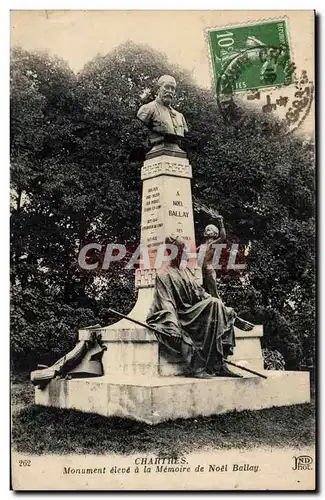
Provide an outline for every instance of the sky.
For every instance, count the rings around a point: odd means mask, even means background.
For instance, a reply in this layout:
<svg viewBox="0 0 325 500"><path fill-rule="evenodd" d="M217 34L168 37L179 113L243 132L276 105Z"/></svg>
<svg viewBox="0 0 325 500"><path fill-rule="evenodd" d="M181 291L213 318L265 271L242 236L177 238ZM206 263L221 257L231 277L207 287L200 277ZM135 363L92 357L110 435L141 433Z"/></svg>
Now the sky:
<svg viewBox="0 0 325 500"><path fill-rule="evenodd" d="M127 40L146 44L158 51L165 53L170 61L192 72L197 84L206 88L212 88L212 74L207 39L207 30L212 28L238 25L264 23L274 19L285 18L288 26L289 39L292 51L292 58L300 73L302 69L307 70L309 78L314 79L314 20L312 11L267 11L245 10L220 11L215 10L191 11L178 10L170 11L127 10L123 11L105 10L26 10L24 11L11 11L10 22L11 45L18 45L30 51L44 50L65 60L74 71L80 71L84 65L98 54L104 55ZM262 91L262 98L253 105L262 107L266 102L266 95L270 94L273 103L283 95L289 95L289 103L295 101L294 92L298 89L288 88ZM300 127L298 132L311 137L314 132L314 106ZM282 119L285 115L288 108L277 106L275 113Z"/></svg>
<svg viewBox="0 0 325 500"><path fill-rule="evenodd" d="M175 12L171 15L169 11L162 11L158 13L151 11L103 11L17 11L11 13L11 45L19 45L29 50L46 50L66 60L74 71L80 70L83 65L98 54L104 55L120 44L129 39L135 42L144 43L159 51L166 53L171 62L179 64L193 73L198 84L209 88L211 84L208 55L204 29L209 17L204 13L198 16L196 12Z"/></svg>

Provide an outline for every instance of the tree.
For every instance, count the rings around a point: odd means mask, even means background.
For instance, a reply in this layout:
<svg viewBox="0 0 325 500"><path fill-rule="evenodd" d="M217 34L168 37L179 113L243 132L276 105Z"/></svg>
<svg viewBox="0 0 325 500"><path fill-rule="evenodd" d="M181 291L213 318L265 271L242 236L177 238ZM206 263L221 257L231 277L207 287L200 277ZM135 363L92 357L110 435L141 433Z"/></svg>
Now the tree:
<svg viewBox="0 0 325 500"><path fill-rule="evenodd" d="M184 113L190 126L188 152L193 169L193 194L223 214L230 239L248 245L247 270L240 274L232 272L220 277L225 300L250 319L265 324L265 347L278 349L286 358L289 366L299 366L313 356L314 336L312 321L314 313L314 178L312 146L293 135L284 136L278 123L260 113L244 110L240 124L225 122L211 91L198 88L190 74L169 62L165 56L148 47L127 42L106 56L97 56L76 76L62 61L48 56L14 49L11 60L11 96L12 224L12 264L14 353L23 350L28 358L36 346L30 340L38 331L37 350L49 354L50 348L44 349L44 340L51 337L63 350L67 337L70 343L78 327L95 322L108 323L107 307L111 306L128 313L134 301L133 273L118 266L111 267L106 274L85 272L77 264L78 251L86 242L138 244L140 233L140 169L148 143L147 132L135 117L139 105L152 99L155 81L165 72L174 75L178 84L176 106ZM196 234L202 234L207 219L200 214L196 219ZM41 314L35 314L35 296L41 305Z"/></svg>

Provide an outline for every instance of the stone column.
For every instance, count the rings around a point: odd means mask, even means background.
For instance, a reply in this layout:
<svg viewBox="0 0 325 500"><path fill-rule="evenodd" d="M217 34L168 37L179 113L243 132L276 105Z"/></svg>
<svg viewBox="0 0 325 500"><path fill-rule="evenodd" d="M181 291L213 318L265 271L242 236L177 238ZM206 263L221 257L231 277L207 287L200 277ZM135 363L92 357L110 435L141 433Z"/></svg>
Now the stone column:
<svg viewBox="0 0 325 500"><path fill-rule="evenodd" d="M195 238L191 186L192 170L185 153L175 145L162 146L156 151L152 150L147 155L141 170L141 178L143 182L141 226L141 245L148 248L150 267L144 258L139 269L135 273L135 285L138 291L138 297L135 305L128 315L134 319L145 322L152 301L157 262L156 258L158 246L163 244L167 235L172 233L179 234L185 240L190 251L195 252ZM170 366L160 355L159 345L154 334L148 330L125 319L123 319L113 324L98 330L107 346L107 350L103 356L104 374L110 376L114 375L143 376L172 375L181 372L183 368ZM88 333L84 330L79 330L80 340ZM196 258L188 262L191 267L195 268ZM146 252L145 247L140 258L145 256Z"/></svg>
<svg viewBox="0 0 325 500"><path fill-rule="evenodd" d="M145 160L141 173L141 178L143 182L141 226L141 245L148 249L150 264L144 263L135 272L135 286L139 289L153 287L156 270L159 265L157 258L157 250L164 242L166 237L172 233L179 235L184 239L190 252L195 252L195 238L191 186L192 170L189 161L181 150L177 156L171 156L171 152L166 150L156 156ZM195 267L195 259L191 259L189 265Z"/></svg>

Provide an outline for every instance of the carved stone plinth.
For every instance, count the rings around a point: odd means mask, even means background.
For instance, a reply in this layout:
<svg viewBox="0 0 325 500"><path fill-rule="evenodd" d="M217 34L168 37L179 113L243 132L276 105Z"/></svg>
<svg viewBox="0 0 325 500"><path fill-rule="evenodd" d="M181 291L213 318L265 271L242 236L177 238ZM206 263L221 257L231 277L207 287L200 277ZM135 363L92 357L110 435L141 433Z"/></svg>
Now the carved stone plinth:
<svg viewBox="0 0 325 500"><path fill-rule="evenodd" d="M98 330L101 334L107 349L103 356L104 376L93 379L54 380L43 390L35 389L35 400L37 404L97 413L101 415L125 417L151 424L156 424L168 420L205 416L232 411L253 410L277 406L306 403L310 401L309 380L309 372L264 371L260 340L263 334L262 326L257 326L250 332L245 332L235 329L236 345L233 356L228 359L262 372L267 376L266 380L238 369L236 370L245 377L241 379L227 378L218 378L203 380L182 376L185 367L183 363L170 363L165 356L153 333L141 327L132 328L132 324L125 319L115 325ZM141 310L132 310L132 317L141 317ZM150 289L142 289L139 293L146 293L148 300ZM86 330L79 332L80 339L87 334Z"/></svg>
<svg viewBox="0 0 325 500"><path fill-rule="evenodd" d="M192 169L187 158L178 158L164 155L145 161L141 171L141 179L143 180L147 179L161 175L167 175L179 177L192 178Z"/></svg>

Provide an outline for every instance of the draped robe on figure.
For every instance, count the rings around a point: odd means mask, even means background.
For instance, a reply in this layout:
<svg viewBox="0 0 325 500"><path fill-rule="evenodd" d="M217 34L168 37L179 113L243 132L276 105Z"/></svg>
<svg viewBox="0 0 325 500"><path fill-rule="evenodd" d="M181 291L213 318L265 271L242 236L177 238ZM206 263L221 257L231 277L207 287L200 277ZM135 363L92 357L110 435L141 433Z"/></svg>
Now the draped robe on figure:
<svg viewBox="0 0 325 500"><path fill-rule="evenodd" d="M195 371L203 369L211 373L218 373L222 365L222 358L232 353L232 349L235 345L234 330L233 326L236 314L232 308L226 307L220 299L211 296L199 285L190 269L186 268L181 269L171 265L157 272L153 302L147 318L147 323L173 336L173 337L161 336L161 340L169 352L176 357L182 356L186 361L190 370ZM200 355L191 345L191 341L198 347Z"/></svg>

